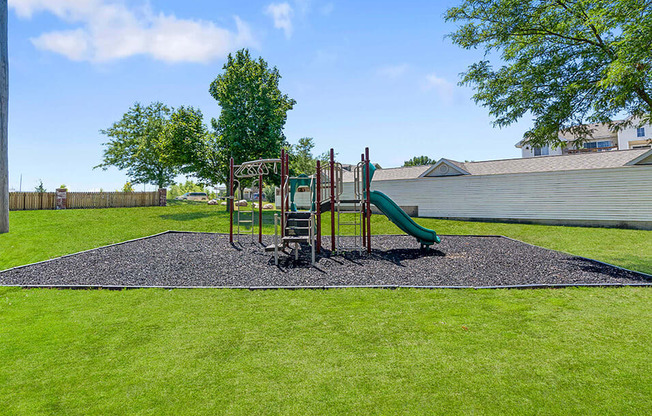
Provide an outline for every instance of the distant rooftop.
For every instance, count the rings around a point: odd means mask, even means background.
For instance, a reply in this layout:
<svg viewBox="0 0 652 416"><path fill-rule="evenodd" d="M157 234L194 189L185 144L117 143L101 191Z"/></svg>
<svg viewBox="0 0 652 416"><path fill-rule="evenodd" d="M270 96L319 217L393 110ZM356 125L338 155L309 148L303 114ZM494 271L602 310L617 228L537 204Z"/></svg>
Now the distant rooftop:
<svg viewBox="0 0 652 416"><path fill-rule="evenodd" d="M424 176L441 176L436 174L436 168L443 164L449 165L461 175L490 175L579 170L612 168L623 167L635 162L642 164L652 164L652 150L648 149L625 150L553 156L546 156L472 162L460 162L448 159L441 159L433 165L379 169L374 173L374 181L381 181L407 179L414 179ZM353 174L345 171L343 181L348 182L353 181Z"/></svg>

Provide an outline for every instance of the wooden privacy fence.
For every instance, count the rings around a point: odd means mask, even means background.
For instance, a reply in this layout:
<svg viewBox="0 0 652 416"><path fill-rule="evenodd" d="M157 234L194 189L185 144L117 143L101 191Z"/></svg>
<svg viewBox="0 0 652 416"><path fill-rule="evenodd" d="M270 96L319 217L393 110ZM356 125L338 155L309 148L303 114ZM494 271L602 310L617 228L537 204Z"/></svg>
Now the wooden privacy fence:
<svg viewBox="0 0 652 416"><path fill-rule="evenodd" d="M162 205L161 198L159 191L151 192L65 192L66 200L64 207L70 209L103 208L132 207L157 206ZM46 192L42 193L34 192L10 192L9 204L10 210L27 210L56 209L57 201L57 192Z"/></svg>
<svg viewBox="0 0 652 416"><path fill-rule="evenodd" d="M9 211L22 210L38 210L55 209L56 199L56 192L10 192L9 197Z"/></svg>

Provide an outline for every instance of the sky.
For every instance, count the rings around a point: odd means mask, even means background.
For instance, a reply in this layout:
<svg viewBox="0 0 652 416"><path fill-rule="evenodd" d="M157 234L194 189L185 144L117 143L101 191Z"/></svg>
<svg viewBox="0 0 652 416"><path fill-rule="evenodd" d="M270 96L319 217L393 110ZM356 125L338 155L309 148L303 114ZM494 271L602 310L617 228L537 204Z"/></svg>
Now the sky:
<svg viewBox="0 0 652 416"><path fill-rule="evenodd" d="M488 110L472 100L473 89L458 85L460 75L470 64L484 58L482 51L460 49L445 37L457 27L444 21L445 10L461 1L351 1L307 0L267 1L195 0L183 2L168 0L9 0L9 184L11 190L33 190L41 180L49 191L63 184L76 191L118 190L128 179L125 173L113 168L106 171L92 168L100 163L106 137L99 132L121 118L132 104L159 101L173 107L189 105L202 109L207 125L221 110L208 91L210 83L222 70L227 54L245 47L278 68L282 77L280 89L298 102L289 113L284 133L291 144L303 137L314 137L316 155L334 147L341 162L355 163L368 145L372 161L384 167L395 167L414 156L426 155L434 159L484 160L520 157L520 151L513 146L532 124L528 119L503 129L494 128ZM137 189L155 189L141 185Z"/></svg>

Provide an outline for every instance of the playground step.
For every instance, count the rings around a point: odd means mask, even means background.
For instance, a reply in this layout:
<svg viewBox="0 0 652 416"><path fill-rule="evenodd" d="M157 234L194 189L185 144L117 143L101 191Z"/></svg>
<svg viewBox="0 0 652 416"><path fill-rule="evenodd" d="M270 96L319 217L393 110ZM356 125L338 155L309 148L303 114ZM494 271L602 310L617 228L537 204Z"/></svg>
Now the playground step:
<svg viewBox="0 0 652 416"><path fill-rule="evenodd" d="M265 247L265 252L271 252L275 251L275 246L276 245L272 244ZM282 251L284 248L284 244L278 244L276 247L278 251Z"/></svg>
<svg viewBox="0 0 652 416"><path fill-rule="evenodd" d="M307 227L302 227L300 228L286 228L286 233L285 231L286 236L309 236L311 230Z"/></svg>
<svg viewBox="0 0 652 416"><path fill-rule="evenodd" d="M309 237L308 237L286 236L288 237L283 237L283 242L288 243L309 243L310 241Z"/></svg>
<svg viewBox="0 0 652 416"><path fill-rule="evenodd" d="M299 220L303 219L305 220L310 219L311 215L311 212L289 212L288 215L288 219L295 219Z"/></svg>

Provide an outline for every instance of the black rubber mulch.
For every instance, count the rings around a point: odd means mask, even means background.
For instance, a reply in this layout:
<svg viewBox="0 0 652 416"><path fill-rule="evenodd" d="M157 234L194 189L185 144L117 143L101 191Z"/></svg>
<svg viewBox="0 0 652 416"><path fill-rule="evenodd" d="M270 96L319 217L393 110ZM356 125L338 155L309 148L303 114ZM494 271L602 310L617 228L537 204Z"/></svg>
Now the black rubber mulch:
<svg viewBox="0 0 652 416"><path fill-rule="evenodd" d="M308 250L303 250L298 263L290 256L281 253L279 266L274 265L273 254L264 252L260 244L251 244L249 237L242 238L243 244L230 245L227 235L198 233L169 233L80 253L45 262L0 272L0 285L49 286L79 285L96 286L224 286L235 287L391 285L406 286L471 286L475 287L543 284L629 284L652 283L650 276L621 269L587 259L533 246L502 237L444 236L441 243L424 254L414 238L406 236L373 236L371 255L352 253L341 256L330 256L328 249L318 256L316 266L311 268ZM330 247L329 238L324 238L324 247Z"/></svg>

